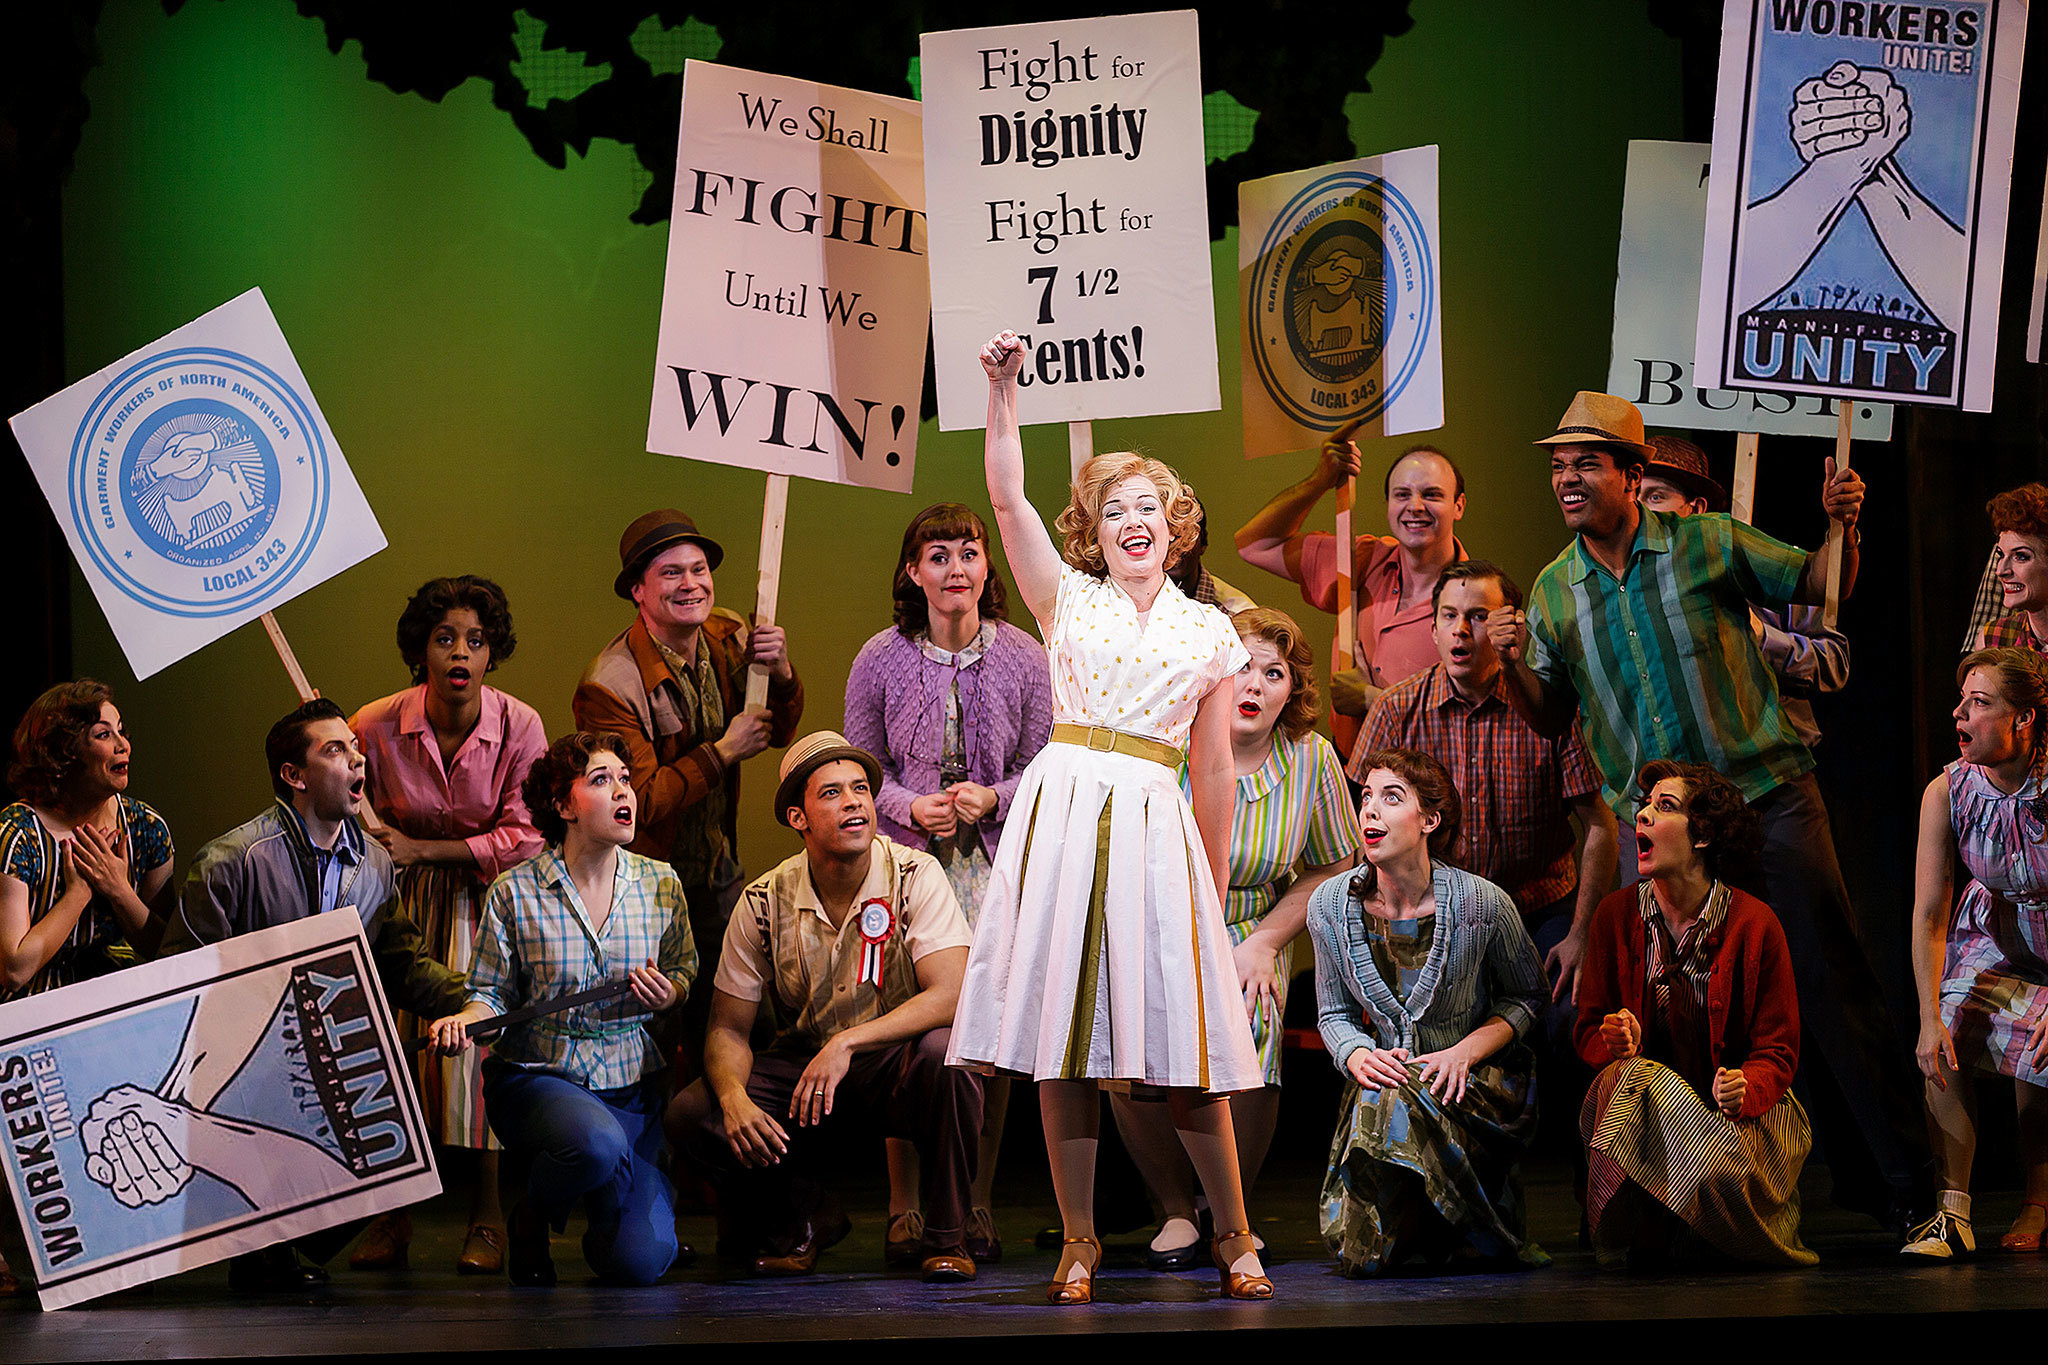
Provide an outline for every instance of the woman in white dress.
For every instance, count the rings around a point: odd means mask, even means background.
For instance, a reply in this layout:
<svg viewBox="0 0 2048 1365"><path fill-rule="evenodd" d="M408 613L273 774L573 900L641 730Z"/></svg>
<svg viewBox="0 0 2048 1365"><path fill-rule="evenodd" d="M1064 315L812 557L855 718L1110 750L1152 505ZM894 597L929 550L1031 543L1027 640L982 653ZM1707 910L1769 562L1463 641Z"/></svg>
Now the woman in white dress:
<svg viewBox="0 0 2048 1365"><path fill-rule="evenodd" d="M1014 333L1000 333L980 353L991 387L985 456L991 504L1019 592L1039 624L1050 656L1055 713L1052 740L1023 773L993 866L953 1026L951 1063L1035 1078L1066 1245L1047 1298L1054 1303L1089 1303L1101 1253L1092 1222L1100 1082L1141 1082L1169 1090L1170 1115L1222 1228L1212 1248L1228 1297L1267 1298L1273 1293L1249 1234L1227 1094L1263 1085L1217 889L1224 881L1234 794L1230 680L1249 656L1226 616L1171 587L1165 572L1198 538L1195 498L1167 465L1127 453L1099 455L1082 468L1058 522L1065 561L1026 498L1016 387L1024 350ZM1177 784L1185 750L1192 804Z"/></svg>

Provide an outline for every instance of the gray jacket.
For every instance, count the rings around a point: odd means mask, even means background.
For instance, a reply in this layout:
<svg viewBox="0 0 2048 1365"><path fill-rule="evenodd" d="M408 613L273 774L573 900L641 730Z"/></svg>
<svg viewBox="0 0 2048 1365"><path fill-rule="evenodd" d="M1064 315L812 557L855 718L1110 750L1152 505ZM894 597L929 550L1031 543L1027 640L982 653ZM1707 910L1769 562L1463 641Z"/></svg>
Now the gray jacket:
<svg viewBox="0 0 2048 1365"><path fill-rule="evenodd" d="M1351 891L1353 875L1339 874L1322 883L1310 899L1307 924L1315 952L1319 1031L1339 1072L1357 1048L1407 1048L1412 1057L1450 1047L1492 1017L1505 1021L1521 1041L1539 1017L1548 993L1535 949L1510 898L1497 885L1438 861L1432 874L1437 923L1428 959L1407 1002L1400 1000L1375 965L1360 916L1364 913Z"/></svg>
<svg viewBox="0 0 2048 1365"><path fill-rule="evenodd" d="M320 902L316 855L299 815L281 800L264 813L208 843L198 853L181 891L178 909L167 927L162 953L168 955L305 918L318 912ZM395 867L382 846L366 838L355 821L346 821L340 835L356 858L342 867L339 906L353 906L360 916L390 1005L430 1020L460 1011L468 998L463 978L428 955L422 932L397 902Z"/></svg>

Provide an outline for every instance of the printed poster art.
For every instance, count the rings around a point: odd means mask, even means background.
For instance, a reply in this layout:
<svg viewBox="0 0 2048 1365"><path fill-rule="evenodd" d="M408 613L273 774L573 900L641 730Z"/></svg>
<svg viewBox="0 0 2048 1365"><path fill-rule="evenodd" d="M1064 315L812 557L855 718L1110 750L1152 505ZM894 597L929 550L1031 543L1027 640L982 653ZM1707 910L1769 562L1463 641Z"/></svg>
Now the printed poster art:
<svg viewBox="0 0 2048 1365"><path fill-rule="evenodd" d="M1361 419L1360 436L1382 436L1433 429L1443 424L1441 333L1442 309L1437 187L1438 148L1429 146L1242 183L1239 189L1242 407L1246 455L1253 457L1317 447L1329 432Z"/></svg>
<svg viewBox="0 0 2048 1365"><path fill-rule="evenodd" d="M930 313L920 106L912 101L692 60L686 64L677 167L647 440L649 451L772 472L906 492L912 487Z"/></svg>
<svg viewBox="0 0 2048 1365"><path fill-rule="evenodd" d="M920 58L931 226L931 296L940 428L977 429L985 422L988 386L977 353L997 331L1014 330L1026 345L1018 412L1024 424L1216 410L1220 403L1207 203L1198 22L1193 10L924 33Z"/></svg>
<svg viewBox="0 0 2048 1365"><path fill-rule="evenodd" d="M1989 410L2026 6L2016 0L1960 0L1946 4L1862 3L1857 0L1727 0L1695 359L1716 387L1818 393Z"/></svg>
<svg viewBox="0 0 2048 1365"><path fill-rule="evenodd" d="M7 1128L0 1173L25 1240L42 1308L59 1308L433 1196L441 1189L428 1135L357 914L344 909L0 1006L0 1120Z"/></svg>
<svg viewBox="0 0 2048 1365"><path fill-rule="evenodd" d="M1635 140L1628 144L1611 355L1606 391L1634 402L1650 426L1833 437L1839 416L1833 397L1765 391L1733 392L1699 384L1691 363L1696 331L1703 228L1706 215L1711 149L1707 144ZM1858 402L1852 415L1852 434L1858 439L1890 440L1893 414L1890 404Z"/></svg>
<svg viewBox="0 0 2048 1365"><path fill-rule="evenodd" d="M140 680L381 550L385 539L261 291L253 289L14 417L10 423L84 574Z"/></svg>

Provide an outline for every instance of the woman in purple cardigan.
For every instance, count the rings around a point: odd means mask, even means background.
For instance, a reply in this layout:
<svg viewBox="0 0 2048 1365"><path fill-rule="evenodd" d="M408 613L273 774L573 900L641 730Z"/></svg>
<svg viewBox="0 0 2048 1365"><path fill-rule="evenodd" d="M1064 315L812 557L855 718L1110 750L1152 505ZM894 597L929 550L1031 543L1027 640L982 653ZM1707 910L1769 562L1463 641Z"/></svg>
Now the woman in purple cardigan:
<svg viewBox="0 0 2048 1365"><path fill-rule="evenodd" d="M1040 643L1007 621L1004 584L989 561L987 527L973 511L958 503L939 503L920 512L905 531L893 585L895 625L866 641L848 676L844 728L847 740L881 759L884 779L875 800L882 832L900 845L931 852L944 868L963 912L973 925L1012 798L1025 767L1049 740L1053 711L1048 664ZM1006 1079L986 1083L984 1128L967 1232L968 1249L978 1262L1000 1259L988 1198L1009 1095ZM887 1255L915 1266L920 1242L915 1155L907 1143L889 1143L892 1191Z"/></svg>

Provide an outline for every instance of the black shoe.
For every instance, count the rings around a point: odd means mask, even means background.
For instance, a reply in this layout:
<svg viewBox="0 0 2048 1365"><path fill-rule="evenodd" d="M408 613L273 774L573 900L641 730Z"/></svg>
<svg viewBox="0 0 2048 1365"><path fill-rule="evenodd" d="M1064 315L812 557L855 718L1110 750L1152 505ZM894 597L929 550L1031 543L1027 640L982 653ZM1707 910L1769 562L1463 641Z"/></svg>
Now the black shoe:
<svg viewBox="0 0 2048 1365"><path fill-rule="evenodd" d="M1208 1265L1207 1246L1199 1239L1184 1246L1165 1250L1147 1248L1146 1259L1147 1267L1153 1271L1165 1273L1178 1273Z"/></svg>
<svg viewBox="0 0 2048 1365"><path fill-rule="evenodd" d="M549 1249L549 1232L546 1221L523 1199L512 1211L507 1221L508 1248L506 1269L513 1285L533 1287L552 1287L558 1280Z"/></svg>
<svg viewBox="0 0 2048 1365"><path fill-rule="evenodd" d="M243 1294L303 1291L323 1286L329 1281L325 1269L302 1262L288 1244L277 1244L259 1251L235 1257L229 1263L228 1284L232 1292Z"/></svg>

